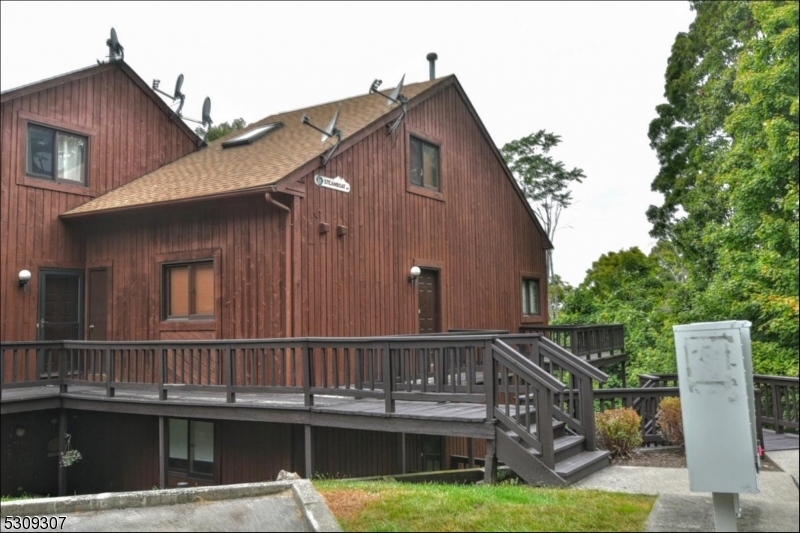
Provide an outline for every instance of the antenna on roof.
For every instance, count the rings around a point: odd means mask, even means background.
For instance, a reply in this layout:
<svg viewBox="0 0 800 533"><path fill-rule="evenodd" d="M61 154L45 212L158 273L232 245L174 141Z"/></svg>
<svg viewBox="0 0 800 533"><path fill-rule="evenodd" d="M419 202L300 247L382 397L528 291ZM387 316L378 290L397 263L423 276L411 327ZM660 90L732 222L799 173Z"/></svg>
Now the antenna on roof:
<svg viewBox="0 0 800 533"><path fill-rule="evenodd" d="M173 96L159 89L160 80L154 78L152 86L153 90L169 98L174 102L179 100L180 104L175 113L180 117L182 117L182 110L185 100L185 95L180 91L184 80L184 75L181 73L177 79Z"/></svg>
<svg viewBox="0 0 800 533"><path fill-rule="evenodd" d="M397 104L401 106L402 112L396 120L387 126L388 134L393 133L399 126L402 122L406 114L408 99L402 92L405 75L403 76L398 84L389 96L387 96L387 105ZM381 79L375 79L370 88L370 94L374 93L383 96L385 96L377 90L382 83Z"/></svg>
<svg viewBox="0 0 800 533"><path fill-rule="evenodd" d="M111 30L110 37L106 42L109 49L109 54L108 58L110 61L114 61L118 59L124 60L124 50L123 46L119 42L115 29L112 26Z"/></svg>
<svg viewBox="0 0 800 533"><path fill-rule="evenodd" d="M321 142L325 142L332 137L336 137L337 141L324 156L322 166L326 166L328 162L337 150L342 140L343 132L337 128L337 124L341 109L341 105L340 103L337 109L327 128L323 129L313 124L307 114L302 115L301 123L304 124L322 133Z"/></svg>
<svg viewBox="0 0 800 533"><path fill-rule="evenodd" d="M202 120L198 120L187 117L180 117L186 120L200 124L207 129L204 138L205 139L211 126L213 122L210 115L210 110L211 104L210 97L206 97L203 105L202 112ZM182 76L178 78L181 80ZM178 88L176 85L176 90Z"/></svg>

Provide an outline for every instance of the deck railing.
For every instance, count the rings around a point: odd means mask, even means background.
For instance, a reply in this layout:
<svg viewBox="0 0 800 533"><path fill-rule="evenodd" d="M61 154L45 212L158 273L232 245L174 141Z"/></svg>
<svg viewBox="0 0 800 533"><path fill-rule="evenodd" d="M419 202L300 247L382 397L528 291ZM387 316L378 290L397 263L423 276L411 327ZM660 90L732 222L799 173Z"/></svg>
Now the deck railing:
<svg viewBox="0 0 800 533"><path fill-rule="evenodd" d="M52 385L65 393L75 386L103 388L109 398L124 390L151 391L156 401L167 401L182 392L220 393L228 403L235 403L239 394L302 394L306 406L314 406L315 396L324 395L384 400L386 413L395 413L397 401L448 402L486 404L488 420L497 420L509 426L540 453L548 466L555 464L552 424L538 422L553 419L564 422L573 433L584 436L587 450L594 449L593 381L604 382L607 375L538 334L470 334L352 338L318 338L241 340L113 342L73 341L0 343L2 389Z"/></svg>
<svg viewBox="0 0 800 533"><path fill-rule="evenodd" d="M627 387L626 362L628 357L625 350L625 339L624 326L620 324L548 326L523 324L519 328L521 333L532 333L539 334L573 354L585 360L597 368L604 368L610 365L620 365L619 376L623 387Z"/></svg>
<svg viewBox="0 0 800 533"><path fill-rule="evenodd" d="M755 374L754 383L757 392L756 399L757 414L760 418L762 427L775 430L777 434L784 433L787 429L796 434L800 428L800 414L799 410L800 390L800 378L796 377L772 376ZM643 385L656 382L661 386L667 385L674 387L678 387L678 374L673 374L640 375L640 381Z"/></svg>

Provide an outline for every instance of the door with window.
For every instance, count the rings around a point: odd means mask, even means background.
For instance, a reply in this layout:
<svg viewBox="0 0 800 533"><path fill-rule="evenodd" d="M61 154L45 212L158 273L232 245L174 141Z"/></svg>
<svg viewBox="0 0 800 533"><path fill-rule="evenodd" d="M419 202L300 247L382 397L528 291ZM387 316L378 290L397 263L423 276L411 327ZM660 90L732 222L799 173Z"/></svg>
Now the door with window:
<svg viewBox="0 0 800 533"><path fill-rule="evenodd" d="M78 340L83 339L83 310L82 293L83 277L81 271L59 270L42 270L40 274L38 336L40 340Z"/></svg>
<svg viewBox="0 0 800 533"><path fill-rule="evenodd" d="M440 292L439 291L439 270L422 269L418 279L419 297L419 334L441 332Z"/></svg>

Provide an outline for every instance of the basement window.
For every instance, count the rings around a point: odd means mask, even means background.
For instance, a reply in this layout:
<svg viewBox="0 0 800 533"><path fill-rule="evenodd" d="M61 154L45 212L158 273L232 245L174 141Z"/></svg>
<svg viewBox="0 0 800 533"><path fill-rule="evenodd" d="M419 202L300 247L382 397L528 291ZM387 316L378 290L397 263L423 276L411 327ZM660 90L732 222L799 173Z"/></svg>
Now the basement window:
<svg viewBox="0 0 800 533"><path fill-rule="evenodd" d="M169 470L172 472L203 477L209 477L214 475L214 422L169 418Z"/></svg>
<svg viewBox="0 0 800 533"><path fill-rule="evenodd" d="M222 148L228 148L237 146L250 144L256 140L280 128L284 125L278 122L260 126L252 129L240 135L222 143Z"/></svg>

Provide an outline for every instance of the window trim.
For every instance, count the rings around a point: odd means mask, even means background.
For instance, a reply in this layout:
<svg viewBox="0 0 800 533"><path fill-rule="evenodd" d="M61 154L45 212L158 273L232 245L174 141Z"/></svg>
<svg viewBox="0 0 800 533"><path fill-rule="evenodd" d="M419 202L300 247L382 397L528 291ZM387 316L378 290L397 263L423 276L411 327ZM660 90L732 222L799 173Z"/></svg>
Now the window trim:
<svg viewBox="0 0 800 533"><path fill-rule="evenodd" d="M520 297L520 304L521 322L525 323L536 322L542 322L546 319L543 312L542 291L542 281L543 277L541 274L532 272L520 272L520 283L517 293ZM530 280L535 280L538 284L539 288L538 309L538 314L532 314L528 315L524 314L524 306L525 302L522 299L522 292L525 282Z"/></svg>
<svg viewBox="0 0 800 533"><path fill-rule="evenodd" d="M80 126L59 120L29 112L19 110L17 114L17 147L16 151L18 158L16 177L16 184L24 186L50 190L93 198L98 196L97 192L93 190L93 159L94 143L99 131L95 128ZM27 144L28 124L36 125L75 135L87 137L86 162L86 169L83 183L61 179L37 176L27 172Z"/></svg>
<svg viewBox="0 0 800 533"><path fill-rule="evenodd" d="M407 192L413 193L422 196L441 201L445 201L446 181L446 166L444 162L445 144L439 139L417 129L406 127L406 159L407 167L406 174ZM412 137L424 142L436 146L439 151L439 186L438 190L422 185L416 185L411 182L411 177Z"/></svg>
<svg viewBox="0 0 800 533"><path fill-rule="evenodd" d="M170 452L168 443L166 454L167 458L167 470L170 474L174 474L189 479L214 480L216 472L218 460L217 453L218 448L217 437L217 424L212 420L178 417L168 417L166 422L167 430L169 432L170 420L183 420L187 421L187 440L186 444L187 450L187 466L185 470L174 468L170 465ZM213 452L212 473L197 472L192 470L193 461L192 456L192 422L200 422L212 424L213 443ZM167 442L170 442L168 435Z"/></svg>
<svg viewBox="0 0 800 533"><path fill-rule="evenodd" d="M188 273L189 295L193 292L193 286L195 279L194 270L193 266L202 264L203 265L211 264L213 270L215 269L214 258L210 257L211 258L197 259L186 261L168 262L162 263L162 321L206 321L213 320L216 314L216 301L213 303L215 308L213 314L192 314L192 304L193 304L191 296L189 297L188 308L189 313L187 316L179 315L170 315L169 311L171 300L169 285L170 281L169 272L172 268L188 267ZM216 280L214 290L216 291ZM213 271L212 276L216 277Z"/></svg>
<svg viewBox="0 0 800 533"><path fill-rule="evenodd" d="M202 331L215 332L216 338L221 336L221 322L220 318L221 310L221 252L219 248L210 249L156 254L154 267L159 276L159 283L150 284L151 289L151 307L157 335L170 331ZM164 312L164 296L163 291L164 267L168 265L193 262L201 262L213 259L214 295L215 308L214 315L201 319L166 319Z"/></svg>

